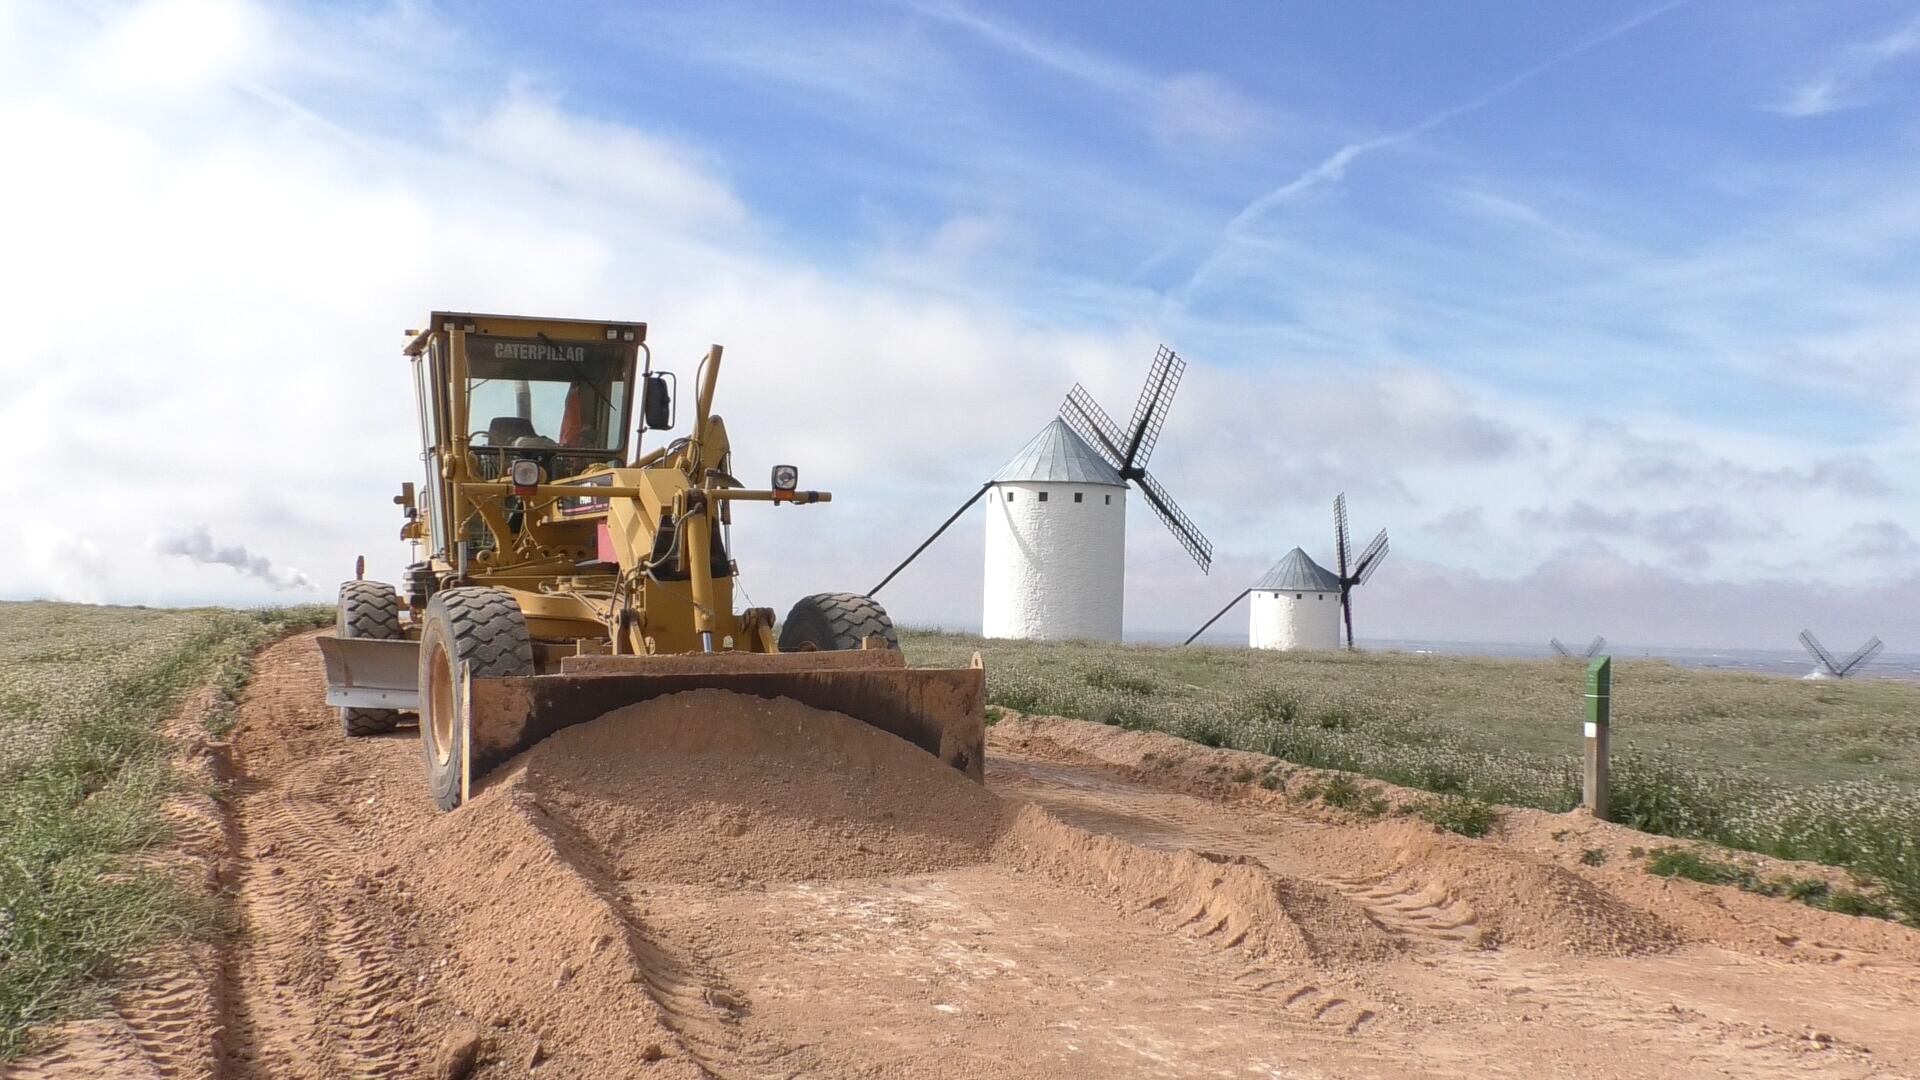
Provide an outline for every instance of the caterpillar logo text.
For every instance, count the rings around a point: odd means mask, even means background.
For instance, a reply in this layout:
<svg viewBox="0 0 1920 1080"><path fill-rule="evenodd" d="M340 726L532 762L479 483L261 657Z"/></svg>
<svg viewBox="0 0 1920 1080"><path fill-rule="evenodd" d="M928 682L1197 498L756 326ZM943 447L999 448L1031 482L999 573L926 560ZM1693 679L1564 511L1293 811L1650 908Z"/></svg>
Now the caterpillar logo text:
<svg viewBox="0 0 1920 1080"><path fill-rule="evenodd" d="M586 360L586 350L583 346L554 344L498 341L493 344L493 355L496 359L561 361L578 363Z"/></svg>

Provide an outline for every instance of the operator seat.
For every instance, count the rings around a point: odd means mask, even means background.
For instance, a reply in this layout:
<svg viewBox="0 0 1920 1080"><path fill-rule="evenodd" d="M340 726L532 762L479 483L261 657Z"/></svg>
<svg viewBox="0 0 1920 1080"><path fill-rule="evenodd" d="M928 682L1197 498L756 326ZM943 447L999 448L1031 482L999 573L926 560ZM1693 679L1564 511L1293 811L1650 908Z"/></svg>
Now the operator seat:
<svg viewBox="0 0 1920 1080"><path fill-rule="evenodd" d="M487 433L488 445L494 447L509 447L515 445L517 439L536 436L537 434L530 418L515 416L499 416L492 419L488 426Z"/></svg>

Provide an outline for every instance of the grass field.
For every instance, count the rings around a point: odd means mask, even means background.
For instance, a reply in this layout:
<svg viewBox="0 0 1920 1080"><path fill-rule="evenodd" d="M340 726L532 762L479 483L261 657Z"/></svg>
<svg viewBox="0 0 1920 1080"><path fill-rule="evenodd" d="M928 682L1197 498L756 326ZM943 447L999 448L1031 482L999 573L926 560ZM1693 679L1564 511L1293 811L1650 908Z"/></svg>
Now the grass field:
<svg viewBox="0 0 1920 1080"><path fill-rule="evenodd" d="M1205 744L1263 752L1298 764L1337 769L1469 800L1565 810L1578 805L1584 666L1566 662L1366 653L1272 653L1241 649L996 641L946 633L906 632L901 641L914 664L959 664L977 650L987 661L990 702L1001 707L1166 732ZM1907 920L1920 923L1920 684L1868 680L1813 682L1683 669L1658 661L1619 661L1613 672L1613 819L1643 830L1848 868L1880 885Z"/></svg>
<svg viewBox="0 0 1920 1080"><path fill-rule="evenodd" d="M88 1010L119 962L162 937L206 928L213 914L156 873L138 871L127 856L166 840L161 801L182 782L170 766L161 724L195 690L213 688L202 721L217 730L247 675L252 651L287 630L331 620L331 609L309 608L252 612L110 608L44 603L0 603L0 1062L21 1053L29 1027Z"/></svg>

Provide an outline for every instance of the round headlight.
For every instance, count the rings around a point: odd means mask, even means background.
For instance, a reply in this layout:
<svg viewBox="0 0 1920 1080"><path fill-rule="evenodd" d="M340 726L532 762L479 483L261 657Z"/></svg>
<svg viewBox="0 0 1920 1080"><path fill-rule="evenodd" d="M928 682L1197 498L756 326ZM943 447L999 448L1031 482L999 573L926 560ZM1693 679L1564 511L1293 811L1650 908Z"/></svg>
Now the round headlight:
<svg viewBox="0 0 1920 1080"><path fill-rule="evenodd" d="M798 479L797 467L790 465L777 465L772 470L771 485L774 490L785 491L791 491L796 488Z"/></svg>

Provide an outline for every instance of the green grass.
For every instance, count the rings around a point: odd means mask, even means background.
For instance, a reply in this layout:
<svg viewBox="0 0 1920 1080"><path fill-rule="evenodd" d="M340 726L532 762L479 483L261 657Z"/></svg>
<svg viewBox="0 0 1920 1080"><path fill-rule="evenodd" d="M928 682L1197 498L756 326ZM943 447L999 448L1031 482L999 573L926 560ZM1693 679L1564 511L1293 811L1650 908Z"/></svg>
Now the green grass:
<svg viewBox="0 0 1920 1080"><path fill-rule="evenodd" d="M1815 907L1850 915L1886 919L1894 916L1894 910L1886 900L1857 890L1835 887L1819 878L1763 877L1746 867L1694 850L1667 848L1655 851L1646 868L1649 873L1665 877L1677 877L1712 885L1730 885L1765 896L1784 897Z"/></svg>
<svg viewBox="0 0 1920 1080"><path fill-rule="evenodd" d="M1567 811L1578 804L1584 667L1561 662L1375 653L1278 653L1241 649L986 640L966 635L909 631L900 636L912 663L962 666L977 649L987 665L990 702L1002 708L1083 718L1132 729L1163 731L1206 745L1256 751L1307 766L1344 771L1474 802ZM1615 659L1613 695L1612 819L1646 831L1847 868L1868 879L1909 922L1920 924L1920 684L1875 680L1815 682L1683 669L1663 662Z"/></svg>
<svg viewBox="0 0 1920 1080"><path fill-rule="evenodd" d="M1486 835L1497 821L1499 813L1493 806L1480 800L1461 796L1442 795L1415 804L1411 809L1416 815L1452 832L1475 838Z"/></svg>
<svg viewBox="0 0 1920 1080"><path fill-rule="evenodd" d="M285 631L328 621L331 613L318 607L252 612L96 608L75 605L2 603L0 612L0 737L0 937L0 1062L26 1050L30 1028L94 1009L120 962L165 937L206 929L213 913L160 874L135 868L126 856L166 840L161 801L179 785L159 726L191 691L212 688L207 720L215 729L227 726L253 650Z"/></svg>

